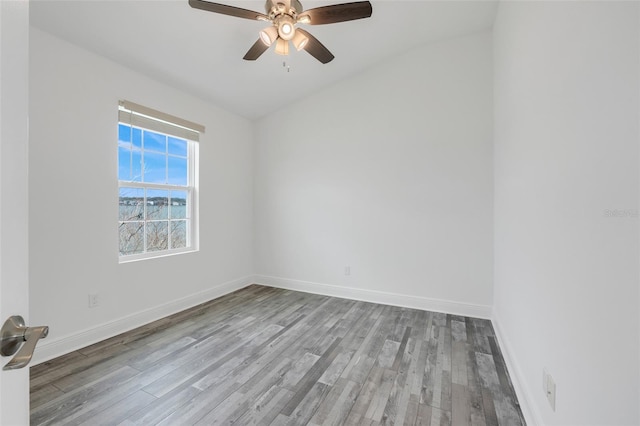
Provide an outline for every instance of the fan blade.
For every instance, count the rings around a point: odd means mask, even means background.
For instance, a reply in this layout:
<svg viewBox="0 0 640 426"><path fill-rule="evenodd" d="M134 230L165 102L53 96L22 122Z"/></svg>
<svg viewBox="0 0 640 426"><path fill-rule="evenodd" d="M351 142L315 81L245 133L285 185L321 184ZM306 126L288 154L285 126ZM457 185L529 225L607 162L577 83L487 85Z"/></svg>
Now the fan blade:
<svg viewBox="0 0 640 426"><path fill-rule="evenodd" d="M308 15L310 19L309 25L318 25L335 23L371 17L372 13L372 4L368 1L359 1L361 2L356 2L332 5L310 9L302 13L301 15Z"/></svg>
<svg viewBox="0 0 640 426"><path fill-rule="evenodd" d="M253 20L270 20L267 16L261 13L249 10L227 5L210 2L203 0L189 0L189 5L193 8L199 9L216 13Z"/></svg>
<svg viewBox="0 0 640 426"><path fill-rule="evenodd" d="M252 61L257 59L267 50L269 46L268 46L259 38L254 44L247 52L243 58L245 60L250 60Z"/></svg>
<svg viewBox="0 0 640 426"><path fill-rule="evenodd" d="M295 29L300 32L308 38L308 43L304 46L304 50L305 50L319 61L324 64L328 63L334 59L334 55L319 41L312 35L306 31L300 28Z"/></svg>

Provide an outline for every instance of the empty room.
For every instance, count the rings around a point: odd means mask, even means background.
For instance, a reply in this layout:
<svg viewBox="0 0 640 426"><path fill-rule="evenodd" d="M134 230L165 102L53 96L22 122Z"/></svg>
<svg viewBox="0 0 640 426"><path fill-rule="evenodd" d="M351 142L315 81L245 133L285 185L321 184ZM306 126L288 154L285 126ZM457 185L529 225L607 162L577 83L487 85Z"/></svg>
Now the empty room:
<svg viewBox="0 0 640 426"><path fill-rule="evenodd" d="M204 0L0 1L0 309L1 319L0 425L249 425L640 425L640 3L635 1L429 1L231 0L218 3Z"/></svg>

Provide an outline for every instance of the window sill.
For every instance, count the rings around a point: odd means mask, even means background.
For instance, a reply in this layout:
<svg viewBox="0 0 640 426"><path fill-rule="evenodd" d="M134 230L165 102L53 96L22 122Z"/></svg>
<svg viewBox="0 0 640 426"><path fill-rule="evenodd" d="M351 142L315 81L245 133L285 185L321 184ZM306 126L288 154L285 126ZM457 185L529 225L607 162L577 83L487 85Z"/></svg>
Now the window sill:
<svg viewBox="0 0 640 426"><path fill-rule="evenodd" d="M155 259L184 254L196 252L199 250L196 248L187 248L189 249L184 249L168 250L160 252L155 252L136 254L123 256L119 256L119 264L129 263L134 262L145 260Z"/></svg>

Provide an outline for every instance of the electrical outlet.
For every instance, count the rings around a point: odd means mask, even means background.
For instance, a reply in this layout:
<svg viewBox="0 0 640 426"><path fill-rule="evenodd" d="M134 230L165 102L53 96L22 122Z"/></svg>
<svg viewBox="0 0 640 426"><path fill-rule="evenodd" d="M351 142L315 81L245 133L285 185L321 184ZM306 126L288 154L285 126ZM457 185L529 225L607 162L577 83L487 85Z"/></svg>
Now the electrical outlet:
<svg viewBox="0 0 640 426"><path fill-rule="evenodd" d="M545 393L552 410L555 411L556 401L556 385L554 380L552 376L548 373L546 369L543 369L543 389Z"/></svg>
<svg viewBox="0 0 640 426"><path fill-rule="evenodd" d="M88 304L89 308L93 308L99 306L100 299L99 301L99 296L97 293L93 293L88 295Z"/></svg>
<svg viewBox="0 0 640 426"><path fill-rule="evenodd" d="M345 266L344 270L344 274L345 276L349 276L351 272L350 267L351 266Z"/></svg>

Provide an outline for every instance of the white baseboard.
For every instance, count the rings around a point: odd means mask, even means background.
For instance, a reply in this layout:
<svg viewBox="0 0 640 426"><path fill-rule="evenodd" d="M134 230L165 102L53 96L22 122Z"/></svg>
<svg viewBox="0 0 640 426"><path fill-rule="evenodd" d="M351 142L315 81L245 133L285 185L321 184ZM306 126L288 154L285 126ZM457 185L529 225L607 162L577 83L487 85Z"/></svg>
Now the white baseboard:
<svg viewBox="0 0 640 426"><path fill-rule="evenodd" d="M543 426L542 416L532 398L532 394L530 388L526 384L522 371L517 361L513 355L512 345L502 330L500 321L494 310L493 314L492 323L495 331L499 346L501 350L513 385L522 411L528 426Z"/></svg>
<svg viewBox="0 0 640 426"><path fill-rule="evenodd" d="M198 293L190 295L174 301L130 315L69 335L63 336L53 340L46 339L39 342L31 365L35 365L106 339L173 314L227 294L245 287L254 282L254 276L248 276L227 282Z"/></svg>
<svg viewBox="0 0 640 426"><path fill-rule="evenodd" d="M486 319L491 319L491 306L471 304L460 302L436 299L365 289L332 285L260 275L254 276L255 283L273 287L343 298L404 307Z"/></svg>

